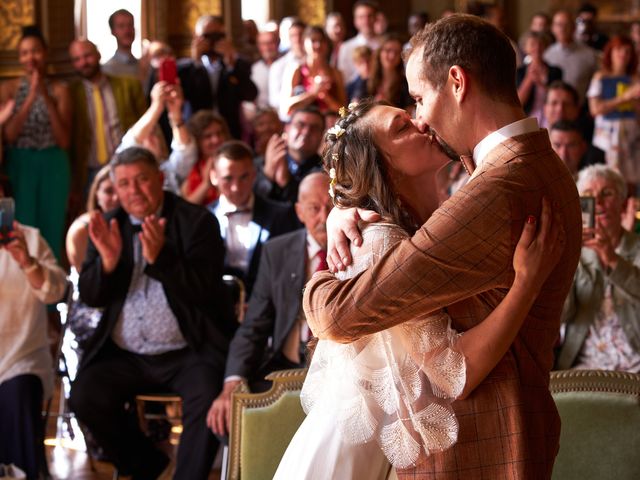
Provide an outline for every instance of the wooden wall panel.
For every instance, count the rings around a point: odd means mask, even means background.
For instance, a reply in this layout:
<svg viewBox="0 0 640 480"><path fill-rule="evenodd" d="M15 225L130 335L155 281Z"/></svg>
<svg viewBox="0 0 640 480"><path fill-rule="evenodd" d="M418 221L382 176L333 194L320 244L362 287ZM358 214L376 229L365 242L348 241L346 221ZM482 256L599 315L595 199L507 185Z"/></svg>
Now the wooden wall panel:
<svg viewBox="0 0 640 480"><path fill-rule="evenodd" d="M166 2L167 13L166 15L167 21L168 43L175 49L177 56L190 56L190 45L196 21L201 16L206 14L217 15L222 15L222 0L170 0Z"/></svg>
<svg viewBox="0 0 640 480"><path fill-rule="evenodd" d="M3 0L0 4L0 77L11 77L21 74L21 68L18 62L16 50L21 33L21 27L26 25L35 24L39 26L49 45L49 71L55 75L64 76L71 73L71 68L68 62L67 48L74 35L73 14L74 0Z"/></svg>

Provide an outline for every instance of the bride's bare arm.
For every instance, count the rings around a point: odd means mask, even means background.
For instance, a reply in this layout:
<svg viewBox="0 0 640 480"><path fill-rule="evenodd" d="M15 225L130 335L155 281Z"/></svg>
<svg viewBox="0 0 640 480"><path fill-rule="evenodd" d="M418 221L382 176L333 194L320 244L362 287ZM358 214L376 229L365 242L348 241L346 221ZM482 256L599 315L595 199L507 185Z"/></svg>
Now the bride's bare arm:
<svg viewBox="0 0 640 480"><path fill-rule="evenodd" d="M514 254L513 263L515 271L515 279L507 295L489 316L479 324L465 332L458 340L454 348L464 355L466 362L466 383L460 398L464 398L479 385L505 354L514 340L535 300L538 296L543 284L559 260L564 248L564 234L558 214L553 219L549 202L544 199L539 228L537 234L535 217L529 217L525 225Z"/></svg>

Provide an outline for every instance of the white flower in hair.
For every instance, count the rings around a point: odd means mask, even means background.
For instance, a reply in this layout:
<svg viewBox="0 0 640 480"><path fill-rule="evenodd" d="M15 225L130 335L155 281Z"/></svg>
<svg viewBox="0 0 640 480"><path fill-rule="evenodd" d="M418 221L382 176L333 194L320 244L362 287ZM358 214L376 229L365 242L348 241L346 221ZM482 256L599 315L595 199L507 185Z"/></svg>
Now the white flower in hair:
<svg viewBox="0 0 640 480"><path fill-rule="evenodd" d="M340 138L345 132L345 129L336 124L327 131L328 134L331 134L336 136L336 138Z"/></svg>
<svg viewBox="0 0 640 480"><path fill-rule="evenodd" d="M329 176L331 180L329 187L329 192L328 192L331 198L335 198L335 192L334 188L337 182L336 177L337 177L335 168L331 168L329 172ZM332 154L335 155L337 154Z"/></svg>

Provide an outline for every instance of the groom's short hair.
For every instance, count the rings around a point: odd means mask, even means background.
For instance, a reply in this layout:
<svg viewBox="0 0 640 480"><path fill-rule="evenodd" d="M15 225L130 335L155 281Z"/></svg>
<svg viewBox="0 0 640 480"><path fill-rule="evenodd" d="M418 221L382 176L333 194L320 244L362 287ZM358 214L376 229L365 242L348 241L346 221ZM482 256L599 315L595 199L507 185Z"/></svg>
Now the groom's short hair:
<svg viewBox="0 0 640 480"><path fill-rule="evenodd" d="M515 80L516 76L516 59L514 50L508 38L498 29L486 21L471 15L456 14L428 25L411 39L411 50L409 54L422 52L422 75L437 91L446 83L450 66L457 65L470 75L486 96L502 102L514 104L519 104Z"/></svg>

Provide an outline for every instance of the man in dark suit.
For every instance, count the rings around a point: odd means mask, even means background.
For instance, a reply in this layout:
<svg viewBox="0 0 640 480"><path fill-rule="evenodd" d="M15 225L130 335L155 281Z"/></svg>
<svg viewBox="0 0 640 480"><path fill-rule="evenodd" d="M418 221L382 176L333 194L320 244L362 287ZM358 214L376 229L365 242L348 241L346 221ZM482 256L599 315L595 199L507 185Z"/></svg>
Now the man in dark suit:
<svg viewBox="0 0 640 480"><path fill-rule="evenodd" d="M232 306L225 296L221 279L222 275L224 248L216 219L203 208L193 205L162 189L163 177L151 152L134 146L118 154L112 162L112 175L121 207L103 218L98 212L91 217L89 231L91 240L79 280L80 296L87 305L105 309L94 336L90 339L71 393L70 404L80 420L86 424L109 458L113 459L121 474L129 474L136 478L156 478L168 465L169 459L146 438L124 407L140 392L170 391L178 393L183 401L183 426L174 479L207 479L218 443L208 430L205 423L208 407L219 392L229 341L233 334Z"/></svg>
<svg viewBox="0 0 640 480"><path fill-rule="evenodd" d="M269 239L293 230L299 227L293 208L289 205L269 200L253 194L252 188L256 175L252 151L245 143L238 141L230 141L225 143L218 149L210 174L211 183L219 190L220 197L209 205L209 210L215 215L219 222L226 249L225 260L225 273L235 274L244 281L249 299L256 278L263 243Z"/></svg>
<svg viewBox="0 0 640 480"><path fill-rule="evenodd" d="M192 46L192 58L178 62L178 73L185 96L186 104L190 110L190 114L203 109L215 110L226 119L233 138L242 138L240 105L242 101L252 101L257 97L258 91L251 79L251 65L237 54L230 39L226 38L225 27L221 17L207 15L197 19Z"/></svg>
<svg viewBox="0 0 640 480"><path fill-rule="evenodd" d="M222 392L211 406L206 422L215 433L222 436L226 434L228 427L231 393L243 379L248 380L253 390L265 390L268 385L264 380L265 375L276 370L301 367L305 364L304 351L310 334L301 309L301 298L303 286L313 273L326 268L326 219L332 205L328 192L329 180L325 173L318 172L305 176L300 185L298 201L295 205L297 215L306 228L280 236L266 243L261 258L256 282L245 320L236 333L232 341L225 371L225 382Z"/></svg>

